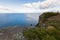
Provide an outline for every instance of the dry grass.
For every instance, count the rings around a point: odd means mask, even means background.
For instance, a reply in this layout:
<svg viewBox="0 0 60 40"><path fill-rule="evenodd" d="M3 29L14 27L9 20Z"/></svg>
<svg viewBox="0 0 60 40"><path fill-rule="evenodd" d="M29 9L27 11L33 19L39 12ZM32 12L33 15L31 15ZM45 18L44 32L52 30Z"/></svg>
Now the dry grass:
<svg viewBox="0 0 60 40"><path fill-rule="evenodd" d="M56 28L53 26L48 26L46 30L54 30Z"/></svg>

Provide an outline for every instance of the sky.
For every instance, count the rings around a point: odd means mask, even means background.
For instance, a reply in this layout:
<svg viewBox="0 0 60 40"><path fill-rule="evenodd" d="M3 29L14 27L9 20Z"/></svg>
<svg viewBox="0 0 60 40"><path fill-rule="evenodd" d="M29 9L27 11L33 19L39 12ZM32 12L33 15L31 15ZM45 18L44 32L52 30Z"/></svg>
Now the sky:
<svg viewBox="0 0 60 40"><path fill-rule="evenodd" d="M37 8L35 8L39 6L36 4L36 2L40 2L40 0L0 0L0 13L39 13L40 9ZM35 5L36 4L36 5ZM36 5L37 5L37 6ZM36 6L36 7L35 7Z"/></svg>
<svg viewBox="0 0 60 40"><path fill-rule="evenodd" d="M0 0L0 13L40 13L50 11L54 11L55 12L60 10L60 0Z"/></svg>

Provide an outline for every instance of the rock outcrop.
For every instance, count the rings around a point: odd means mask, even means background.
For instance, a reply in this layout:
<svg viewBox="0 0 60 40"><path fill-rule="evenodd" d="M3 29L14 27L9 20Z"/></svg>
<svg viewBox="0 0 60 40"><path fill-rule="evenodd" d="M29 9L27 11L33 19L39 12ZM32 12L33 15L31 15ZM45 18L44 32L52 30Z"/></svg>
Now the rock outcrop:
<svg viewBox="0 0 60 40"><path fill-rule="evenodd" d="M23 33L22 33L25 28L23 27L7 27L9 28L4 28L0 29L0 40L25 40L24 35L23 37Z"/></svg>

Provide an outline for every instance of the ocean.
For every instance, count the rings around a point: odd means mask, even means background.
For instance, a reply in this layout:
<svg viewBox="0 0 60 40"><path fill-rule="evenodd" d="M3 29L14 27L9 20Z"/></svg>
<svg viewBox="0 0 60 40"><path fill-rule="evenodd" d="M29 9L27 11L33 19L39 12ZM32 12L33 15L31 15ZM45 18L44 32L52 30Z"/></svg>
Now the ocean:
<svg viewBox="0 0 60 40"><path fill-rule="evenodd" d="M30 19L29 21L27 15L26 17L27 13L1 13L0 16L0 28L8 27L12 26L16 26L25 27L30 26L32 23L32 25L36 25L38 23L35 21Z"/></svg>

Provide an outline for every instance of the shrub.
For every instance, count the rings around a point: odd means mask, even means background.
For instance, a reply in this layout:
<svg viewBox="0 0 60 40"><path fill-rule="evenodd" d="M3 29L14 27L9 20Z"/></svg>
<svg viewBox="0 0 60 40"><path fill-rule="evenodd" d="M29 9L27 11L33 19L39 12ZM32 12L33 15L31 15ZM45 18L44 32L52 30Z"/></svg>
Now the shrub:
<svg viewBox="0 0 60 40"><path fill-rule="evenodd" d="M60 31L54 28L52 29L54 30L46 30L45 28L41 28L37 27L36 28L32 28L23 32L23 34L27 40L59 40L60 38Z"/></svg>

